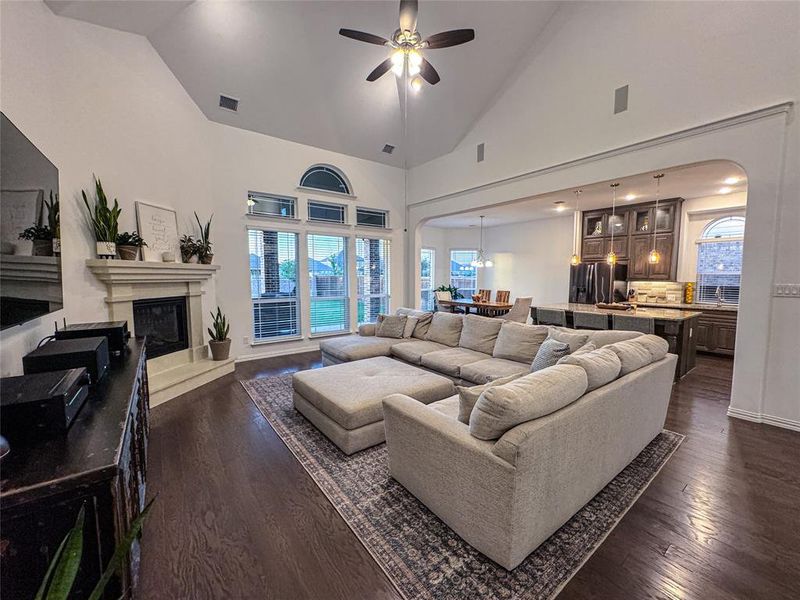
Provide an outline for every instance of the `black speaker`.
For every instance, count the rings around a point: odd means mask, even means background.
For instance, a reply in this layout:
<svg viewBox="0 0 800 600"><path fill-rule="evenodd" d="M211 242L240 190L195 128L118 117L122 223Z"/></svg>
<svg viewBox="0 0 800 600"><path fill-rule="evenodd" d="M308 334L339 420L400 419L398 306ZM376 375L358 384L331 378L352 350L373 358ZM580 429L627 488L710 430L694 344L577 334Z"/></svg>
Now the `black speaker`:
<svg viewBox="0 0 800 600"><path fill-rule="evenodd" d="M56 340L73 339L80 338L104 336L108 338L109 350L111 354L122 354L127 347L127 343L130 338L127 321L115 321L111 322L80 323L68 325L54 333Z"/></svg>
<svg viewBox="0 0 800 600"><path fill-rule="evenodd" d="M49 342L27 354L23 359L23 370L25 374L38 373L83 367L87 369L91 384L97 384L105 375L109 365L108 339L104 337L88 337L76 339L54 340Z"/></svg>

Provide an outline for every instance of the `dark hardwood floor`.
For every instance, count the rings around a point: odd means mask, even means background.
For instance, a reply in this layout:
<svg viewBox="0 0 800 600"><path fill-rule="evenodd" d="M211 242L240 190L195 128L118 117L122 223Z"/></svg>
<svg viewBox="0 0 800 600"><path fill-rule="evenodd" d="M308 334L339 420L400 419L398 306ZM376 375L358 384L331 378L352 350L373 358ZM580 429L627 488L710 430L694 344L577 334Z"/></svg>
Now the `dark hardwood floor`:
<svg viewBox="0 0 800 600"><path fill-rule="evenodd" d="M158 494L142 543L141 598L354 599L399 598L391 583L251 402L238 381L320 366L318 352L238 364L236 373L153 409L148 473L150 494ZM666 427L688 437L651 485L597 551L560 594L559 599L662 598L724 598L771 599L800 597L800 433L726 418L732 371L730 359L700 356L697 368L674 387Z"/></svg>

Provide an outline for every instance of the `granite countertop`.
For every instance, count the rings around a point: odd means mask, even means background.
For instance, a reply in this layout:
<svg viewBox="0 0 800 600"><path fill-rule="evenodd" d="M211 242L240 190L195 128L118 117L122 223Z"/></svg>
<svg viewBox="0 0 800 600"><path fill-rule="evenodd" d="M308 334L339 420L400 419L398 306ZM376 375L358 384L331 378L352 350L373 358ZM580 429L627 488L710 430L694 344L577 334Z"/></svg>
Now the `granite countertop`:
<svg viewBox="0 0 800 600"><path fill-rule="evenodd" d="M734 305L729 305L723 304L719 306L712 304L700 304L694 303L690 304L684 303L674 303L642 302L638 302L638 306L661 308L669 308L693 310L704 312L709 311L717 311L738 312L738 306Z"/></svg>
<svg viewBox="0 0 800 600"><path fill-rule="evenodd" d="M564 310L568 312L587 312L610 315L617 314L632 316L650 317L659 320L663 320L680 321L689 319L700 315L701 311L696 311L681 309L651 307L639 308L625 311L609 309L602 309L590 304L570 303L561 303L539 306L537 308L546 308L560 310Z"/></svg>

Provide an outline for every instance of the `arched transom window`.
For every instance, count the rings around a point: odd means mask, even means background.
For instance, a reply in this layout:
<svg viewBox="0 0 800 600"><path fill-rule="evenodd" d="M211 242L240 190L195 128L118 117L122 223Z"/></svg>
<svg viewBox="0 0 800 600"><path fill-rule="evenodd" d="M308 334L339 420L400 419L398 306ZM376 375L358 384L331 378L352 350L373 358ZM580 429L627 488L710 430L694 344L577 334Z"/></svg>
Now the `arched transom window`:
<svg viewBox="0 0 800 600"><path fill-rule="evenodd" d="M303 187L317 189L337 193L348 194L352 193L349 185L344 175L336 169L332 167L323 165L315 165L308 169L301 178L299 186Z"/></svg>

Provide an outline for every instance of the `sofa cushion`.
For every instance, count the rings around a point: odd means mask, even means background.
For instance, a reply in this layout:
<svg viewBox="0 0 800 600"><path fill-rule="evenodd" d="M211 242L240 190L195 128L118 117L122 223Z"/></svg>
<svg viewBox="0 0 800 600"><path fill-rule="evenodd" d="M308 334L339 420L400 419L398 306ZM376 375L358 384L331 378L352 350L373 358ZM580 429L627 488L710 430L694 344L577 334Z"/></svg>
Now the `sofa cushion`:
<svg viewBox="0 0 800 600"><path fill-rule="evenodd" d="M574 352L589 341L589 333L578 333L574 330L554 329L556 328L550 327L548 333L548 338L561 342L569 344L569 353Z"/></svg>
<svg viewBox="0 0 800 600"><path fill-rule="evenodd" d="M403 339L383 338L367 336L352 335L321 340L319 345L321 351L341 361L347 362L380 356L389 356L391 348L396 344L404 341Z"/></svg>
<svg viewBox="0 0 800 600"><path fill-rule="evenodd" d="M504 321L500 330L492 353L492 357L531 364L539 348L548 335L548 330L547 326L533 325Z"/></svg>
<svg viewBox="0 0 800 600"><path fill-rule="evenodd" d="M568 343L559 341L552 338L548 338L542 343L530 368L531 373L556 365L559 360L570 353L570 347Z"/></svg>
<svg viewBox="0 0 800 600"><path fill-rule="evenodd" d="M459 342L459 347L481 352L485 354L492 355L499 332L503 324L503 320L475 315L466 315L463 319L463 325Z"/></svg>
<svg viewBox="0 0 800 600"><path fill-rule="evenodd" d="M463 379L480 385L496 379L515 374L527 374L530 370L530 364L517 362L498 358L487 358L476 362L472 362L461 367L460 376Z"/></svg>
<svg viewBox="0 0 800 600"><path fill-rule="evenodd" d="M413 316L418 318L417 325L416 325L411 337L424 340L430 325L433 316L432 312L423 311L402 307L395 311L397 315Z"/></svg>
<svg viewBox="0 0 800 600"><path fill-rule="evenodd" d="M586 353L591 352L597 349L596 344L592 341L591 340L570 354L574 355L578 355Z"/></svg>
<svg viewBox="0 0 800 600"><path fill-rule="evenodd" d="M426 335L426 340L443 344L447 346L454 347L458 346L461 334L463 323L463 317L460 315L442 312L438 312L433 315L431 323Z"/></svg>
<svg viewBox="0 0 800 600"><path fill-rule="evenodd" d="M618 330L609 330L607 331L594 331L589 334L589 340L595 344L597 348L600 348L610 344L631 339L637 338L643 335L641 332Z"/></svg>
<svg viewBox="0 0 800 600"><path fill-rule="evenodd" d="M405 329L407 318L405 315L400 316L394 315L379 315L377 321L377 326L375 334L377 337L392 338L399 339L404 337L403 334Z"/></svg>
<svg viewBox="0 0 800 600"><path fill-rule="evenodd" d="M449 348L427 353L421 356L421 365L425 367L452 377L460 378L460 370L463 365L489 358L489 356L485 354L464 348Z"/></svg>
<svg viewBox="0 0 800 600"><path fill-rule="evenodd" d="M620 376L623 376L641 368L653 362L652 356L647 347L637 342L637 340L632 339L611 344L605 347L616 353L620 360L621 364Z"/></svg>
<svg viewBox="0 0 800 600"><path fill-rule="evenodd" d="M421 364L421 358L424 354L448 348L448 346L431 341L411 339L413 340L396 340L400 343L396 343L391 346L391 355L401 359L411 364L417 365Z"/></svg>
<svg viewBox="0 0 800 600"><path fill-rule="evenodd" d="M552 413L572 403L584 394L588 386L587 375L583 368L573 365L557 365L522 377L502 385L490 387L481 394L472 412L469 423L470 432L474 437L485 440L498 439L508 430L520 424Z"/></svg>
<svg viewBox="0 0 800 600"><path fill-rule="evenodd" d="M458 404L457 419L463 423L469 424L469 419L473 409L482 392L491 387L497 385L502 385L522 376L524 373L517 373L512 375L493 380L485 384L471 387L463 386L456 386L459 400Z"/></svg>
<svg viewBox="0 0 800 600"><path fill-rule="evenodd" d="M608 348L602 348L591 351L580 353L577 352L562 358L558 361L557 365L566 364L575 365L582 368L586 371L588 383L588 392L596 389L616 379L620 372L621 368L621 363L619 358L615 352Z"/></svg>
<svg viewBox="0 0 800 600"><path fill-rule="evenodd" d="M651 355L652 362L658 361L664 358L669 350L669 345L666 340L658 336L651 334L646 334L631 340L647 348Z"/></svg>
<svg viewBox="0 0 800 600"><path fill-rule="evenodd" d="M457 421L459 413L459 395L454 395L447 398L431 403L428 406L437 411Z"/></svg>

